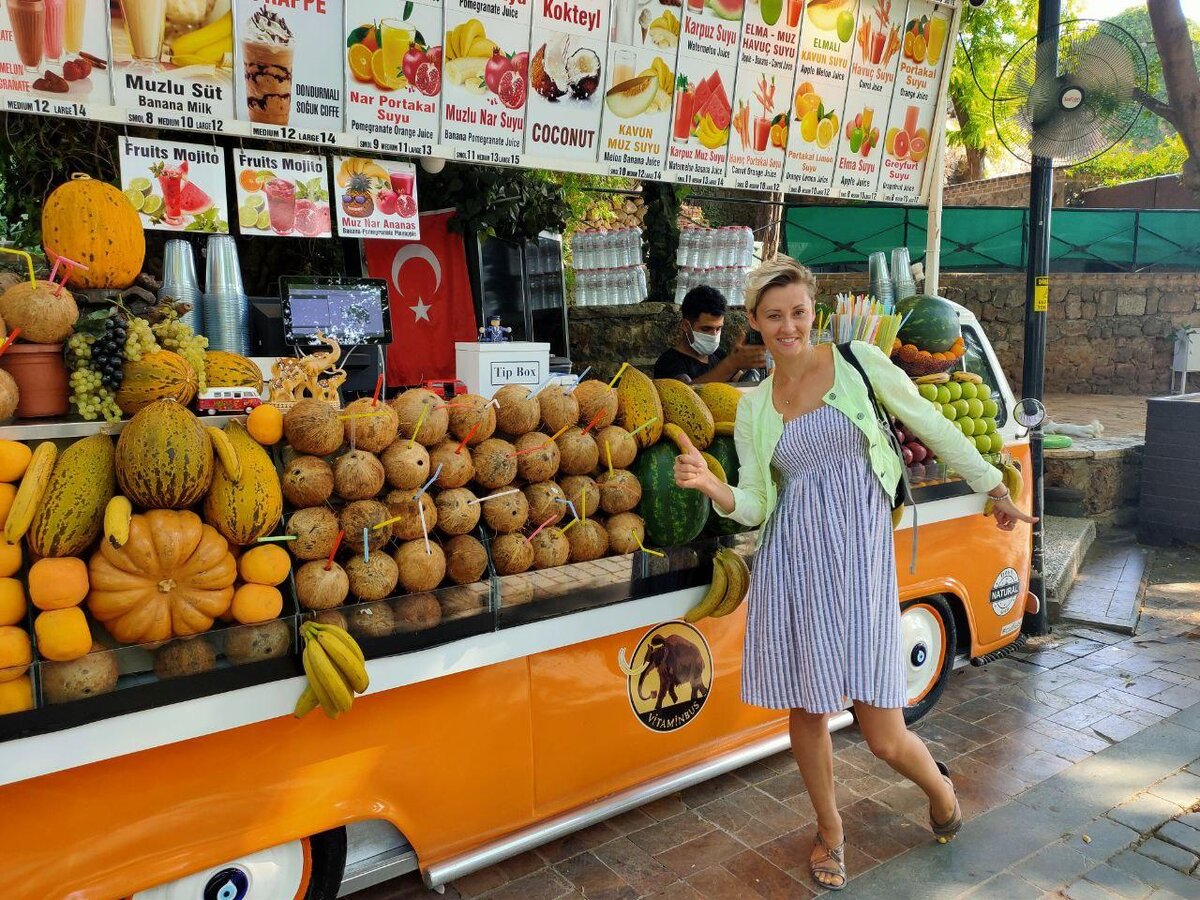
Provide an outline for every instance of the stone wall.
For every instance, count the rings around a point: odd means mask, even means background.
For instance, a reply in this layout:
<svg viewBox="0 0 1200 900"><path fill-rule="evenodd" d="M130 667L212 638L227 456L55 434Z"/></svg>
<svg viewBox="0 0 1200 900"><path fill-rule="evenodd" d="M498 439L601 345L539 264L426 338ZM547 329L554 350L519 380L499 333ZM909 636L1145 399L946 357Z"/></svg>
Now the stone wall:
<svg viewBox="0 0 1200 900"><path fill-rule="evenodd" d="M1067 274L1052 276L1047 327L1046 392L1153 395L1168 392L1174 331L1185 324L1200 325L1200 273L1174 274ZM679 318L675 305L647 303L624 307L575 307L570 312L572 356L577 372L590 365L601 376L611 377L625 359L646 370L673 339ZM1023 343L1025 276L1021 274L944 274L941 294L971 309L983 323L1015 392L1019 392ZM819 275L822 298L829 299L838 292L865 290L865 274ZM730 310L726 342L745 327L744 312L738 307Z"/></svg>
<svg viewBox="0 0 1200 900"><path fill-rule="evenodd" d="M1011 175L945 185L943 199L945 206L956 206L1027 207L1030 199L1030 172L1024 172ZM1072 205L1079 193L1092 185L1087 180L1073 179L1056 174L1053 189L1053 206L1058 207Z"/></svg>

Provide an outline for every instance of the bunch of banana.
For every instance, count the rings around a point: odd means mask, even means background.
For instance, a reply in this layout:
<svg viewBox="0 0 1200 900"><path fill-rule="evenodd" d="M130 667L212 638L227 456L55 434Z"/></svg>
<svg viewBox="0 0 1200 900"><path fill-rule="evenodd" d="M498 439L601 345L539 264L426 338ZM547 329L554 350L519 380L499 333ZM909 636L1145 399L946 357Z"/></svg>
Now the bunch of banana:
<svg viewBox="0 0 1200 900"><path fill-rule="evenodd" d="M732 613L743 603L748 590L750 579L749 569L744 559L738 554L728 547L720 547L714 557L713 580L703 599L685 615L685 622L694 623L706 618L720 618Z"/></svg>
<svg viewBox="0 0 1200 900"><path fill-rule="evenodd" d="M177 66L200 65L215 65L220 63L227 52L232 52L232 11L229 11L211 23L180 36L171 42L172 62Z"/></svg>
<svg viewBox="0 0 1200 900"><path fill-rule="evenodd" d="M716 127L710 115L706 113L701 118L700 124L696 130L696 135L702 145L709 149L717 149L726 145L729 137L729 129Z"/></svg>
<svg viewBox="0 0 1200 900"><path fill-rule="evenodd" d="M475 57L490 58L496 45L492 40L487 37L484 25L480 20L472 18L453 28L446 34L443 51L445 60L448 61L460 58Z"/></svg>
<svg viewBox="0 0 1200 900"><path fill-rule="evenodd" d="M219 460L225 473L232 482L236 483L240 482L242 471L240 461L236 451L228 437L222 429L207 425L206 430L215 454Z"/></svg>
<svg viewBox="0 0 1200 900"><path fill-rule="evenodd" d="M670 49L677 46L680 29L680 22L678 18L669 8L646 26L644 26L643 39L648 38L650 44L661 49Z"/></svg>
<svg viewBox="0 0 1200 900"><path fill-rule="evenodd" d="M129 537L132 513L132 505L128 498L118 494L112 497L106 506L103 521L103 531L105 538L113 548L119 549L127 542Z"/></svg>
<svg viewBox="0 0 1200 900"><path fill-rule="evenodd" d="M354 694L361 694L368 688L369 681L361 648L345 630L337 626L308 621L301 626L301 635L305 642L302 661L308 684L297 703L293 714L298 718L305 716L319 705L329 718L334 719L351 708Z"/></svg>
<svg viewBox="0 0 1200 900"><path fill-rule="evenodd" d="M4 538L7 543L12 544L18 543L28 530L48 486L57 456L57 446L51 441L46 441L39 444L35 449L23 475L4 525Z"/></svg>
<svg viewBox="0 0 1200 900"><path fill-rule="evenodd" d="M983 384L983 377L974 373L963 371L958 371L953 373L952 378L955 382L966 383Z"/></svg>
<svg viewBox="0 0 1200 900"><path fill-rule="evenodd" d="M1023 491L1023 479L1020 469L1010 461L1006 461L1000 466L1003 477L1003 482L1009 491L1013 502L1017 503L1020 499ZM994 502L990 497L985 504L984 514L990 516L994 510Z"/></svg>
<svg viewBox="0 0 1200 900"><path fill-rule="evenodd" d="M941 373L931 374L917 377L912 379L913 383L918 384L932 384L936 385L948 383L951 379L950 373Z"/></svg>

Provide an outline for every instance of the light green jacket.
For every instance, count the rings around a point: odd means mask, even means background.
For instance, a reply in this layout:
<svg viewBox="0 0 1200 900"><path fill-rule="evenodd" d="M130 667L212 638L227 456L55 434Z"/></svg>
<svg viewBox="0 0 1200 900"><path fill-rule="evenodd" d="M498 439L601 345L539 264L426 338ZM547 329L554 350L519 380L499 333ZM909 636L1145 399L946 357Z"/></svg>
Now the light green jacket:
<svg viewBox="0 0 1200 900"><path fill-rule="evenodd" d="M855 340L850 347L869 378L876 395L885 408L926 445L938 459L963 477L975 492L988 492L1003 480L999 470L984 460L973 443L921 396L907 375L875 345ZM736 487L731 486L736 506L730 513L717 513L754 528L771 517L777 502L777 486L770 466L785 422L773 404L773 375L739 401L734 434L739 461L739 479ZM890 502L901 476L901 460L881 430L860 375L834 347L834 383L822 400L848 417L866 435L871 466Z"/></svg>

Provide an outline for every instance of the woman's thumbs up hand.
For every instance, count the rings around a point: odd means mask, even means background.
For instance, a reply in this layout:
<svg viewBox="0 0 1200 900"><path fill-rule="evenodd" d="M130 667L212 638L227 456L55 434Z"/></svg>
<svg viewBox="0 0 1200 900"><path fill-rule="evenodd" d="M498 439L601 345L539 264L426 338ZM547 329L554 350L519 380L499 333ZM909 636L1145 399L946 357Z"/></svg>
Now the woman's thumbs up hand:
<svg viewBox="0 0 1200 900"><path fill-rule="evenodd" d="M680 454L676 456L674 467L674 475L677 486L682 488L704 490L714 479L702 455L686 435L681 435L679 439L682 444Z"/></svg>

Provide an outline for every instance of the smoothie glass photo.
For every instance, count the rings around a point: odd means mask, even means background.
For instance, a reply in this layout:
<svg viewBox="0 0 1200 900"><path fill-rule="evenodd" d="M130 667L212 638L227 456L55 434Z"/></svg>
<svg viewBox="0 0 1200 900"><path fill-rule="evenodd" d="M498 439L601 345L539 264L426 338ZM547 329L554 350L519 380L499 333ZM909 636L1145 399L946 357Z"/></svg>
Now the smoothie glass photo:
<svg viewBox="0 0 1200 900"><path fill-rule="evenodd" d="M119 0L130 43L132 56L137 59L160 61L166 20L166 0Z"/></svg>
<svg viewBox="0 0 1200 900"><path fill-rule="evenodd" d="M180 166L164 166L157 176L158 181L163 194L164 206L164 220L166 224L176 226L183 223L180 205L181 193L184 176L184 169Z"/></svg>
<svg viewBox="0 0 1200 900"><path fill-rule="evenodd" d="M242 37L242 60L246 94L247 115L251 122L286 126L289 121L292 105L294 37L283 15L263 5L248 18Z"/></svg>
<svg viewBox="0 0 1200 900"><path fill-rule="evenodd" d="M84 25L87 5L86 0L66 0L65 25L63 41L65 51L70 54L77 54L82 50L83 44Z"/></svg>
<svg viewBox="0 0 1200 900"><path fill-rule="evenodd" d="M66 10L65 5L65 0L44 0L44 50L46 59L50 61L57 61L62 58Z"/></svg>
<svg viewBox="0 0 1200 900"><path fill-rule="evenodd" d="M677 142L685 143L690 139L695 95L694 91L690 90L678 92L677 96L673 132L673 139Z"/></svg>
<svg viewBox="0 0 1200 900"><path fill-rule="evenodd" d="M402 171L389 173L389 178L392 190L399 195L404 196L412 196L415 182L415 172Z"/></svg>
<svg viewBox="0 0 1200 900"><path fill-rule="evenodd" d="M790 28L794 28L798 25L803 9L803 0L787 0L787 23Z"/></svg>
<svg viewBox="0 0 1200 900"><path fill-rule="evenodd" d="M944 45L948 23L944 17L935 16L930 19L926 57L926 61L931 65L935 65L939 62Z"/></svg>
<svg viewBox="0 0 1200 900"><path fill-rule="evenodd" d="M766 150L771 127L771 119L766 116L757 116L754 120L754 129L753 138L754 150L758 152L763 152Z"/></svg>
<svg viewBox="0 0 1200 900"><path fill-rule="evenodd" d="M287 235L293 231L296 214L296 195L294 182L280 178L274 178L263 187L266 195L270 225L273 232L279 235Z"/></svg>
<svg viewBox="0 0 1200 900"><path fill-rule="evenodd" d="M45 6L42 0L6 0L6 6L18 55L27 72L37 73L44 53Z"/></svg>
<svg viewBox="0 0 1200 900"><path fill-rule="evenodd" d="M613 69L612 84L620 84L635 77L636 71L636 57L633 51L621 49L615 52Z"/></svg>
<svg viewBox="0 0 1200 900"><path fill-rule="evenodd" d="M397 19L384 19L380 24L381 50L382 50L385 75L390 80L400 78L403 70L403 58L408 51L413 39L413 31L404 26L403 22Z"/></svg>

